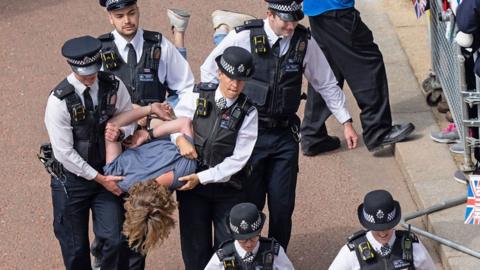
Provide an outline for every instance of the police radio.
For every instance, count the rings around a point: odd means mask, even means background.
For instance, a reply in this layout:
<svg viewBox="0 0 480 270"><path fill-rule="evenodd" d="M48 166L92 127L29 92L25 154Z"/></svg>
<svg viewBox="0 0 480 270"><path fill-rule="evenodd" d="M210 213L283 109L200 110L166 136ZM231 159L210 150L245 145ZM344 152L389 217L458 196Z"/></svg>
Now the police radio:
<svg viewBox="0 0 480 270"><path fill-rule="evenodd" d="M198 98L196 102L196 115L199 116L204 117L208 116L209 113L211 108L210 104L206 98Z"/></svg>

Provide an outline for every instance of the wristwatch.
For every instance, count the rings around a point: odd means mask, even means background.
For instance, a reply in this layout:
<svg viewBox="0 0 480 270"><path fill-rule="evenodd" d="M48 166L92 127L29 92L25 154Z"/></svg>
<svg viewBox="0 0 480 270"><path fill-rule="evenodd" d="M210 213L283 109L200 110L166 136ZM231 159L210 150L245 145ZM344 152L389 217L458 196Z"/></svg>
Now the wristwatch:
<svg viewBox="0 0 480 270"><path fill-rule="evenodd" d="M148 140L149 142L155 139L153 132L153 128L148 128L147 131L149 136L149 140Z"/></svg>

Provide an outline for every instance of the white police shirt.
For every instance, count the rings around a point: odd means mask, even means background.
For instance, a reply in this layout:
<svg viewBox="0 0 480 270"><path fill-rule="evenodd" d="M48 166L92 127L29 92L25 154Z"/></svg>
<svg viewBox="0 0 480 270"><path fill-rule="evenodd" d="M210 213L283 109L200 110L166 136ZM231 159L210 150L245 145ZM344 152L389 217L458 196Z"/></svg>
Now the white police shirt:
<svg viewBox="0 0 480 270"><path fill-rule="evenodd" d="M175 91L179 98L185 93L193 91L194 83L194 77L191 69L188 63L178 51L174 45L163 36L161 44L161 57L159 63L158 74L158 78L161 83L166 83L170 89ZM114 42L117 47L121 58L127 63L129 47L127 47L128 41L115 30L112 33L114 37ZM135 49L137 57L137 61L140 61L143 51L144 40L143 37L144 29L139 28L135 36L130 42ZM168 101L174 105L177 101L170 100Z"/></svg>
<svg viewBox="0 0 480 270"><path fill-rule="evenodd" d="M246 115L238 132L234 150L232 155L224 159L224 161L209 169L197 173L201 184L218 183L227 182L231 176L240 171L245 166L251 155L257 139L258 129L258 114L256 109L252 106L252 110ZM196 102L199 97L199 93L190 92L192 93L186 93L179 101L177 105L174 109L177 117L187 117L193 120L194 115L196 108ZM218 87L215 92L215 101L218 101L223 96ZM225 98L227 103L227 107L229 107L237 100ZM177 133L171 135L172 142L175 143L177 137L182 134Z"/></svg>
<svg viewBox="0 0 480 270"><path fill-rule="evenodd" d="M279 254L274 256L273 270L291 270L295 269L293 265L287 256L283 248L280 246ZM215 253L210 260L204 270L219 270L224 269L223 262L220 261L218 257ZM247 252L241 247L237 240L234 240L234 246L236 251L241 258L245 257ZM259 249L260 245L260 241L258 241L256 246L252 252L255 256Z"/></svg>
<svg viewBox="0 0 480 270"><path fill-rule="evenodd" d="M47 130L55 157L69 172L91 181L99 173L87 163L78 153L73 146L74 142L70 114L67 108L65 99L61 100L52 94L48 98L44 121L46 126ZM121 80L117 78L120 83L117 93L116 108L116 113L132 110L131 100L127 89ZM71 73L67 78L68 82L74 86L76 93L84 104L83 92L87 88ZM98 78L90 88L90 93L94 106L98 106ZM132 135L137 125L133 124L122 128L126 136Z"/></svg>
<svg viewBox="0 0 480 270"><path fill-rule="evenodd" d="M360 266L355 250L351 252L347 245L344 245L341 249L329 268L329 270L360 270ZM435 266L431 257L423 244L419 241L418 243L413 243L413 249L414 265L416 270L436 270L436 266ZM368 240L372 247L376 252L380 252L382 244L375 239L370 231L366 235L367 240ZM396 236L394 232L388 244L392 247L396 239Z"/></svg>
<svg viewBox="0 0 480 270"><path fill-rule="evenodd" d="M312 37L308 42L306 53L303 64L304 68L304 75L316 91L321 94L327 105L330 110L339 122L343 123L351 118L346 106L346 97L342 90L338 87L336 79L322 51L315 40ZM225 49L232 46L238 46L246 49L251 53L250 34L250 30L245 30L237 33L233 29L210 54L201 66L201 82L217 82L216 74L217 66L215 59L218 55L222 54ZM269 24L267 18L264 21L264 29L267 35L271 47L280 37L275 34ZM280 40L280 55L286 54L290 45L291 37L285 37Z"/></svg>

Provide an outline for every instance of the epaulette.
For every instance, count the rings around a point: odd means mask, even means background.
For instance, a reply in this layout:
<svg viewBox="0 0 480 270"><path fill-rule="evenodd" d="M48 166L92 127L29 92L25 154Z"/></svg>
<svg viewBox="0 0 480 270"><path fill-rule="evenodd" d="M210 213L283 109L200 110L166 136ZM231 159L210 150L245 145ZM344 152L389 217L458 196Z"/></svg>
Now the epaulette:
<svg viewBox="0 0 480 270"><path fill-rule="evenodd" d="M245 24L235 27L236 34L237 33L238 33L245 30L255 28L263 27L264 23L265 22L261 19L251 19L253 20L248 20L243 23Z"/></svg>
<svg viewBox="0 0 480 270"><path fill-rule="evenodd" d="M58 85L54 88L53 93L58 99L62 100L69 95L75 92L75 90L73 86L65 79Z"/></svg>
<svg viewBox="0 0 480 270"><path fill-rule="evenodd" d="M161 43L162 39L162 34L158 32L144 30L143 36L144 40L149 41L155 43Z"/></svg>
<svg viewBox="0 0 480 270"><path fill-rule="evenodd" d="M218 250L216 251L216 255L217 255L220 261L222 261L227 257L229 257L235 252L234 241L232 238L221 243Z"/></svg>
<svg viewBox="0 0 480 270"><path fill-rule="evenodd" d="M296 30L303 32L305 32L307 36L308 39L312 38L311 37L311 33L310 28L308 28L301 24L298 24L296 28Z"/></svg>
<svg viewBox="0 0 480 270"><path fill-rule="evenodd" d="M278 241L273 238L269 238L261 237L260 240L260 242L268 245L271 245L273 250L274 255L278 256L280 249L281 246Z"/></svg>
<svg viewBox="0 0 480 270"><path fill-rule="evenodd" d="M361 230L353 234L347 238L347 245L351 252L352 251L356 248L355 247L354 240L358 239L359 237L366 236L364 235L368 232L365 230Z"/></svg>
<svg viewBox="0 0 480 270"><path fill-rule="evenodd" d="M209 83L201 82L202 83L198 83L194 89L194 92L205 91L214 91L218 88L218 84L210 82Z"/></svg>
<svg viewBox="0 0 480 270"><path fill-rule="evenodd" d="M99 36L98 39L102 41L113 41L114 39L114 37L112 33L110 32Z"/></svg>

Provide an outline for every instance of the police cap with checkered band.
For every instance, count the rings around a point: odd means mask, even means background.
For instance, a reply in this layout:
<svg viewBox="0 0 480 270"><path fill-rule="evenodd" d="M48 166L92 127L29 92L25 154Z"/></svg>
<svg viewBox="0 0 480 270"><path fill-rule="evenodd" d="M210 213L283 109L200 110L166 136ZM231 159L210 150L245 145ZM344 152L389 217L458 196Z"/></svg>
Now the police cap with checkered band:
<svg viewBox="0 0 480 270"><path fill-rule="evenodd" d="M100 57L100 50L102 46L101 42L97 39L93 37L89 36L81 36L83 37L74 38L66 41L62 48L62 55L64 56L74 72L80 75L91 75L99 71L102 65Z"/></svg>
<svg viewBox="0 0 480 270"><path fill-rule="evenodd" d="M230 78L236 80L246 80L250 78L254 71L253 58L250 52L245 49L240 47L233 46L227 48L222 55L217 56L215 60L217 64L220 71Z"/></svg>
<svg viewBox="0 0 480 270"><path fill-rule="evenodd" d="M136 0L99 0L99 4L107 9L107 11L115 10L124 8L134 4L138 1Z"/></svg>
<svg viewBox="0 0 480 270"><path fill-rule="evenodd" d="M304 18L304 14L302 8L302 4L303 0L265 0L268 5L268 9L273 11L284 21L299 21Z"/></svg>
<svg viewBox="0 0 480 270"><path fill-rule="evenodd" d="M375 190L365 194L364 203L358 207L358 217L360 222L366 229L374 231L382 231L392 229L399 223L401 216L401 210L399 202L394 200L392 196L388 191L382 190Z"/></svg>
<svg viewBox="0 0 480 270"><path fill-rule="evenodd" d="M259 235L262 229L265 222L266 217L264 213L260 212L254 204L250 203L241 203L234 206L231 210L229 215L227 219L230 230L235 240L245 240Z"/></svg>

